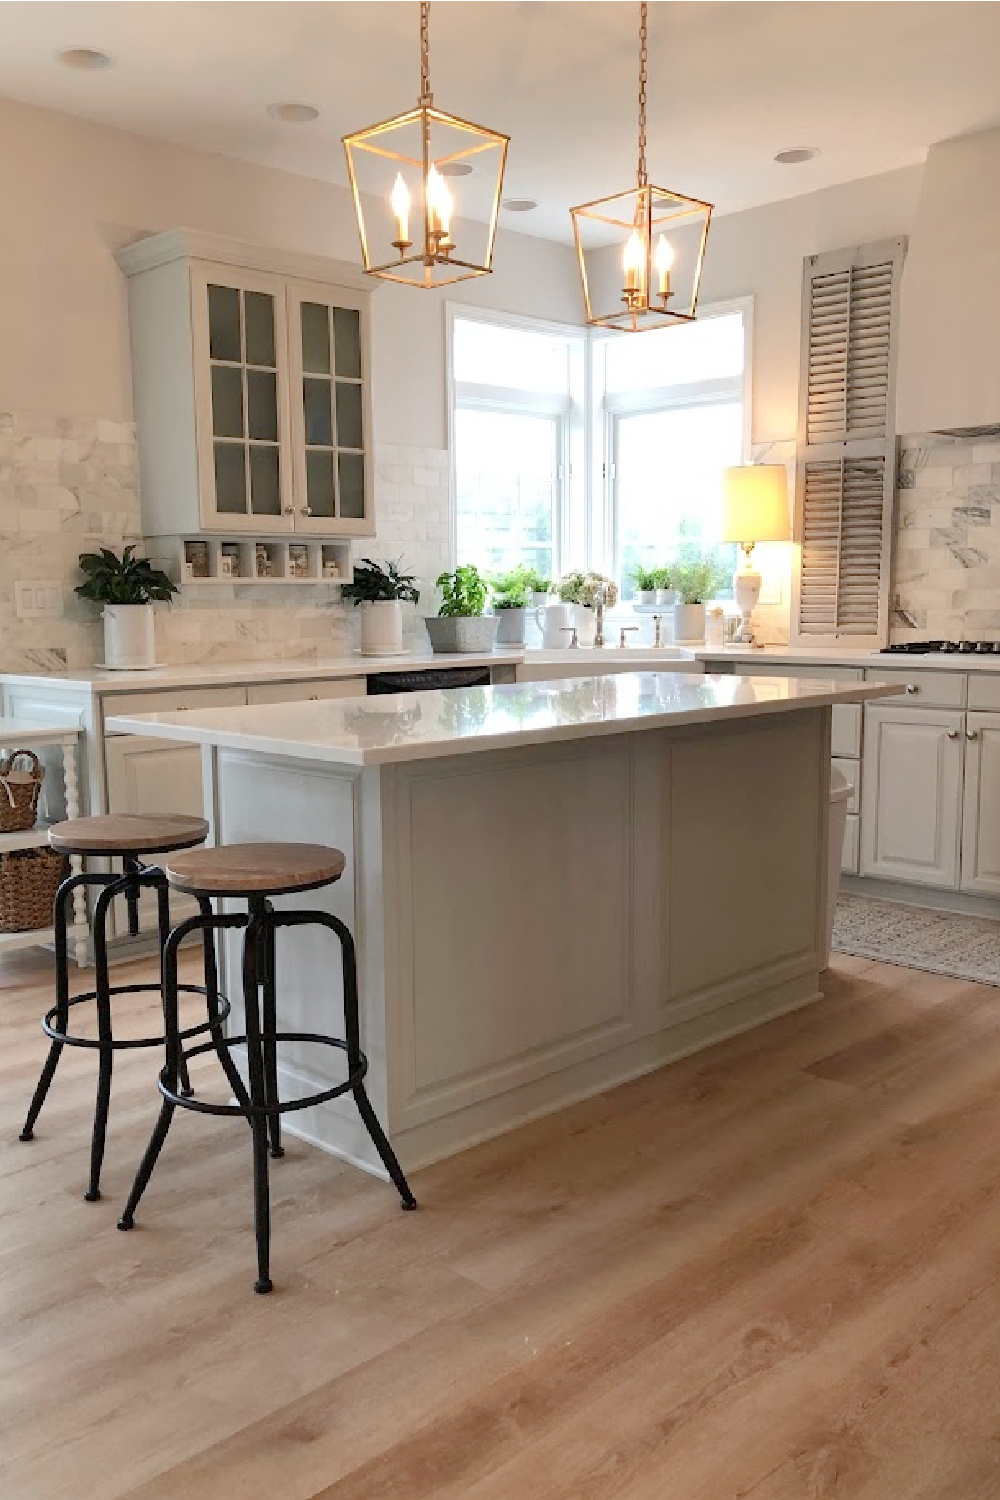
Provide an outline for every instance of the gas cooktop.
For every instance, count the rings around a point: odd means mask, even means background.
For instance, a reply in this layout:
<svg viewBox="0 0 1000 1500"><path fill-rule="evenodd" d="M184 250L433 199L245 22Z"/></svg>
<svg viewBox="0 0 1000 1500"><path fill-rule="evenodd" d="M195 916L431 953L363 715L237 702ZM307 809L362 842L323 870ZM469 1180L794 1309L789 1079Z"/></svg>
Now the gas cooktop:
<svg viewBox="0 0 1000 1500"><path fill-rule="evenodd" d="M894 644L882 649L882 654L955 654L1000 655L1000 641L974 640L951 641L941 640L931 641L912 641Z"/></svg>

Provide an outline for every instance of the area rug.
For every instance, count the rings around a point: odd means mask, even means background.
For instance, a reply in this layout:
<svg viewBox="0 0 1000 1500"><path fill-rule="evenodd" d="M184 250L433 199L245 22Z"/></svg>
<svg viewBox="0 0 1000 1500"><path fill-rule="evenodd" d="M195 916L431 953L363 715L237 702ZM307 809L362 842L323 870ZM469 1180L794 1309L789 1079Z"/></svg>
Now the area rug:
<svg viewBox="0 0 1000 1500"><path fill-rule="evenodd" d="M838 898L832 945L836 952L1000 986L1000 921L957 913L937 911L841 892Z"/></svg>

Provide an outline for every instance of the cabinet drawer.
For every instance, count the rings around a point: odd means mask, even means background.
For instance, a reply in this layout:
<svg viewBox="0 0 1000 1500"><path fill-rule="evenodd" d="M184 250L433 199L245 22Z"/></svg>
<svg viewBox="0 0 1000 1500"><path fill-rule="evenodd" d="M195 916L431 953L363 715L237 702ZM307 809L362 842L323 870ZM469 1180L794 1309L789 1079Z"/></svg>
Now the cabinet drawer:
<svg viewBox="0 0 1000 1500"><path fill-rule="evenodd" d="M841 867L842 873L857 874L859 870L860 828L860 817L855 814L848 814L846 821Z"/></svg>
<svg viewBox="0 0 1000 1500"><path fill-rule="evenodd" d="M247 702L246 688L242 686L200 687L168 689L142 692L105 695L103 699L104 716L125 715L221 707L245 706Z"/></svg>
<svg viewBox="0 0 1000 1500"><path fill-rule="evenodd" d="M867 669L866 675L867 681L900 684L905 684L905 691L891 706L895 708L905 705L933 708L963 708L966 702L966 674L952 671L914 670L890 668Z"/></svg>
<svg viewBox="0 0 1000 1500"><path fill-rule="evenodd" d="M366 679L362 677L349 678L304 680L289 682L250 684L247 691L249 705L273 703L326 700L366 695Z"/></svg>
<svg viewBox="0 0 1000 1500"><path fill-rule="evenodd" d="M971 710L1000 711L1000 675L995 676L970 672L968 680L968 705Z"/></svg>
<svg viewBox="0 0 1000 1500"><path fill-rule="evenodd" d="M855 759L839 758L835 756L832 761L832 765L844 776L851 788L851 795L847 805L849 814L858 813L860 809L859 798L860 774L860 762Z"/></svg>
<svg viewBox="0 0 1000 1500"><path fill-rule="evenodd" d="M861 752L861 733L862 717L861 704L836 704L832 710L831 745L832 754L836 757L859 757Z"/></svg>

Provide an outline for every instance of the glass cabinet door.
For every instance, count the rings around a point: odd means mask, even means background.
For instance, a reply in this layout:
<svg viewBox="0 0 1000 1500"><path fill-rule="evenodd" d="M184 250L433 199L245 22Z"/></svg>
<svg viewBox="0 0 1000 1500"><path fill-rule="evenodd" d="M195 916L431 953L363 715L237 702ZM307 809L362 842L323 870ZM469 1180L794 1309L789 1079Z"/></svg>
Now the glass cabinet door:
<svg viewBox="0 0 1000 1500"><path fill-rule="evenodd" d="M298 284L288 292L291 387L291 418L296 468L295 529L317 533L359 535L372 534L370 416L367 379L367 332L362 298L327 287Z"/></svg>
<svg viewBox="0 0 1000 1500"><path fill-rule="evenodd" d="M204 525L273 532L291 529L294 523L289 466L284 288L280 278L234 275L232 268L200 265L192 269L192 282L203 519Z"/></svg>

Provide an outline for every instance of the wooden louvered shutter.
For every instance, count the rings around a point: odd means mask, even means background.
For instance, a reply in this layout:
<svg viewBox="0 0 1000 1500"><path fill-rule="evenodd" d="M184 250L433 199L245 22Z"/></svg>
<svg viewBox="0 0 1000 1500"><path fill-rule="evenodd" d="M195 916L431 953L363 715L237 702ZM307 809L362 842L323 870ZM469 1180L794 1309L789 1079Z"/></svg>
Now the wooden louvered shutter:
<svg viewBox="0 0 1000 1500"><path fill-rule="evenodd" d="M906 241L896 240L807 258L804 268L796 500L794 535L800 549L793 610L793 631L800 638L849 636L879 645L887 643L891 525L895 477L895 373L899 286Z"/></svg>

